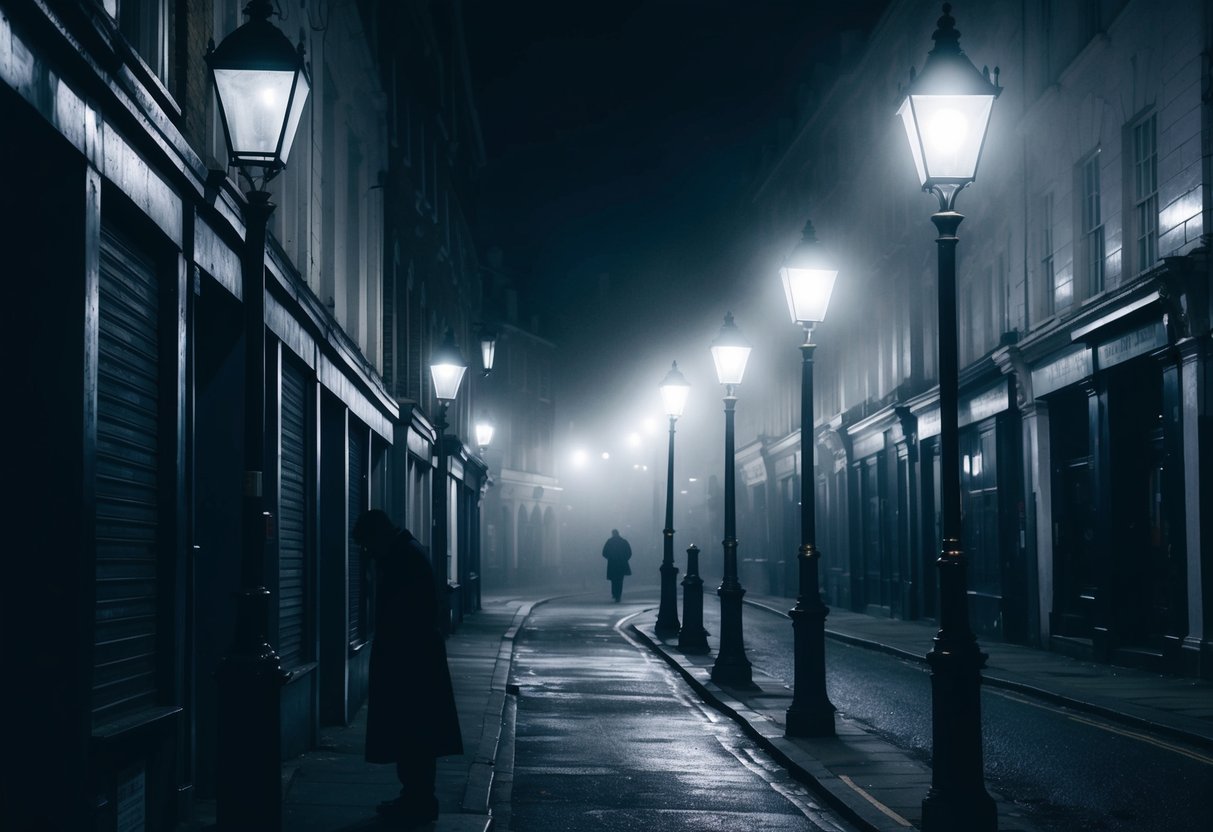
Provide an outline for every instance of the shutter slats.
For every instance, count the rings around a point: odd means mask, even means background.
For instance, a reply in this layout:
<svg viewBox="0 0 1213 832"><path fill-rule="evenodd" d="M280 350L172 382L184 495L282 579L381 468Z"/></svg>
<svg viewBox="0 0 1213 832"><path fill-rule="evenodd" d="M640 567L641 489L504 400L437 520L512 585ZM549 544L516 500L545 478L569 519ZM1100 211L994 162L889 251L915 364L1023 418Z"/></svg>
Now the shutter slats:
<svg viewBox="0 0 1213 832"><path fill-rule="evenodd" d="M103 228L99 288L98 373L96 415L95 537L96 543L92 708L94 725L156 703L160 469L159 324L160 295L153 264Z"/></svg>
<svg viewBox="0 0 1213 832"><path fill-rule="evenodd" d="M307 478L306 404L307 398L305 370L291 358L283 361L281 392L281 448L279 526L279 620L278 649L285 666L302 664L308 657L305 647L306 624Z"/></svg>

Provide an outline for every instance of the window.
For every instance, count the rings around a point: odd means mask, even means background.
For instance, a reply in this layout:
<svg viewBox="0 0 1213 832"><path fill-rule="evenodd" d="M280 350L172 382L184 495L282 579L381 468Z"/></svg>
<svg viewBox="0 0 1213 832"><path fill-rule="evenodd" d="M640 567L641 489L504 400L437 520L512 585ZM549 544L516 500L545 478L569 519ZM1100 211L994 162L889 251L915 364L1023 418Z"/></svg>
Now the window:
<svg viewBox="0 0 1213 832"><path fill-rule="evenodd" d="M106 0L106 10L116 17L121 33L159 79L164 83L168 83L169 55L169 35L168 4L162 0Z"/></svg>
<svg viewBox="0 0 1213 832"><path fill-rule="evenodd" d="M1054 264L1054 254L1055 250L1053 234L1054 218L1054 197L1052 193L1047 193L1042 198L1040 204L1040 227L1039 231L1040 253L1039 316L1044 319L1054 314L1058 295L1062 295L1061 288L1057 284L1057 277ZM1069 282L1067 281L1063 297L1068 300L1069 292Z"/></svg>
<svg viewBox="0 0 1213 832"><path fill-rule="evenodd" d="M1105 239L1100 206L1101 193L1100 176L1100 153L1097 149L1094 154L1081 164L1079 182L1081 245L1081 266L1085 282L1083 288L1087 297L1097 294L1104 289Z"/></svg>
<svg viewBox="0 0 1213 832"><path fill-rule="evenodd" d="M1158 229L1156 116L1152 114L1132 127L1132 152L1134 200L1134 211L1133 224L1136 237L1136 267L1139 272L1149 269L1157 261L1157 245Z"/></svg>

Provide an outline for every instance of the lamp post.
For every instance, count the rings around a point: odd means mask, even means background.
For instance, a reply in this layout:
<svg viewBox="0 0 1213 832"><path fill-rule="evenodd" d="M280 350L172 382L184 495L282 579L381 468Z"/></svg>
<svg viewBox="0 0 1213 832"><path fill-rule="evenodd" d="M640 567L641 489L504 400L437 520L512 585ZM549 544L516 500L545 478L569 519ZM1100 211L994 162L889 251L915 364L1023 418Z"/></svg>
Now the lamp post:
<svg viewBox="0 0 1213 832"><path fill-rule="evenodd" d="M232 644L217 669L218 713L216 804L218 826L225 830L278 830L282 827L280 691L286 679L279 657L267 639L270 593L266 588L267 541L273 536L273 520L264 500L263 475L266 459L265 247L267 222L275 207L264 186L284 168L310 87L301 43L297 48L269 20L273 5L267 0L252 0L243 10L249 19L225 38L217 48L212 44L205 55L232 166L236 166L249 186L245 212L246 236L241 265L245 348L244 410L244 461L241 550L241 587L236 596L236 619Z"/></svg>
<svg viewBox="0 0 1213 832"><path fill-rule="evenodd" d="M829 610L821 600L819 577L820 553L815 546L815 519L813 411L813 327L824 320L837 273L818 242L811 222L806 222L801 240L780 271L792 320L804 328L804 341L800 347L802 358L800 442L802 461L800 512L801 542L798 553L799 592L796 605L790 612L794 634L794 679L793 700L786 713L786 735L794 737L822 737L835 735L834 707L828 697L825 681L825 621Z"/></svg>
<svg viewBox="0 0 1213 832"><path fill-rule="evenodd" d="M721 629L719 650L711 672L713 682L738 687L752 686L752 666L745 654L742 629L742 600L745 593L738 578L737 555L737 542L735 530L735 459L734 446L735 386L741 383L751 348L738 329L731 313L726 313L722 327L711 348L719 382L724 385L725 441L724 498L725 529L723 542L724 574L718 593L720 599Z"/></svg>
<svg viewBox="0 0 1213 832"><path fill-rule="evenodd" d="M1000 94L997 69L992 83L987 70L979 72L960 49L950 5L945 3L933 37L935 43L920 74L912 78L899 109L922 188L937 195L940 210L931 217L938 230L938 314L942 553L937 561L940 593L939 629L927 659L932 671L932 785L923 802L923 832L962 829L984 832L997 829L996 807L984 786L980 703L981 670L987 657L979 648L969 622L966 586L966 557L961 545L960 480L958 444L958 371L956 281L956 232L963 217L954 210L957 194L975 178L994 99Z"/></svg>
<svg viewBox="0 0 1213 832"><path fill-rule="evenodd" d="M676 577L679 571L673 561L673 535L674 456L675 422L682 415L690 387L684 376L679 370L675 361L659 386L665 411L669 419L669 431L665 527L663 531L663 559L660 567L661 581L661 600L655 630L658 636L674 636L678 634L680 626L677 610L677 592Z"/></svg>
<svg viewBox="0 0 1213 832"><path fill-rule="evenodd" d="M433 497L434 514L433 525L433 565L439 598L438 613L442 630L449 633L451 629L450 586L448 575L448 479L448 458L446 448L447 413L449 405L455 398L468 367L455 341L453 331L448 327L441 345L431 354L431 371L435 393L439 406L436 423L438 447L438 468Z"/></svg>

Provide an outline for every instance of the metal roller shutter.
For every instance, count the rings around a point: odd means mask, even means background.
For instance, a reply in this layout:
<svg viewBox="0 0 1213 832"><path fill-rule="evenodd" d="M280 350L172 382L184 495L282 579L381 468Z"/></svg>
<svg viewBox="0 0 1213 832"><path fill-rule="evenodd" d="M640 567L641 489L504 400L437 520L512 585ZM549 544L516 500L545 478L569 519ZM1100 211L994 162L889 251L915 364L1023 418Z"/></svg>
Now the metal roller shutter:
<svg viewBox="0 0 1213 832"><path fill-rule="evenodd" d="M303 366L288 358L282 362L281 397L279 544L279 619L278 652L287 668L307 661L304 645L307 628L306 611L307 583L306 560L308 504L307 497L306 378Z"/></svg>
<svg viewBox="0 0 1213 832"><path fill-rule="evenodd" d="M349 550L348 565L349 639L351 644L361 643L365 639L362 610L363 600L363 569L361 559L361 549L352 536L353 525L366 506L365 492L367 456L365 429L351 419L348 443L348 498Z"/></svg>
<svg viewBox="0 0 1213 832"><path fill-rule="evenodd" d="M100 265L95 487L96 565L92 707L94 726L156 703L160 464L160 297L153 263L103 228Z"/></svg>

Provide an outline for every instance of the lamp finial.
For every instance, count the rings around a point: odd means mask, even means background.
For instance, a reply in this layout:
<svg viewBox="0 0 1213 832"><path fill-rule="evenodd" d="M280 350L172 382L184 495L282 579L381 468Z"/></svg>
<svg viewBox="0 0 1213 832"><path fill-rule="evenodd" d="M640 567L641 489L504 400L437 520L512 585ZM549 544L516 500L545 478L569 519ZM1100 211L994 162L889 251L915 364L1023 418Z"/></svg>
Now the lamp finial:
<svg viewBox="0 0 1213 832"><path fill-rule="evenodd" d="M932 38L935 42L934 52L960 52L959 41L960 32L955 28L955 20L951 15L951 3L943 3L943 15L937 21L937 30L933 33Z"/></svg>

